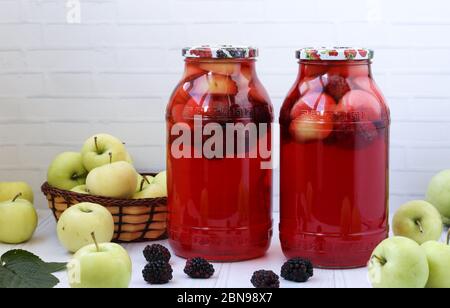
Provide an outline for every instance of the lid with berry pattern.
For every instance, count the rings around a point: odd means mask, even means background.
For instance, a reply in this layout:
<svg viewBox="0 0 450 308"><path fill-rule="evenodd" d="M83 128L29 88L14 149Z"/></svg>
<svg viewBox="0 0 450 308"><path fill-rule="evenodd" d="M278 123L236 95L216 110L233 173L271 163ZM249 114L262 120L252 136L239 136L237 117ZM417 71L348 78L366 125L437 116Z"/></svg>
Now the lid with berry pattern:
<svg viewBox="0 0 450 308"><path fill-rule="evenodd" d="M259 53L257 48L252 47L248 47L227 45L202 45L204 46L188 47L183 49L182 53L184 57L189 58L199 58L222 59L252 59L258 57Z"/></svg>
<svg viewBox="0 0 450 308"><path fill-rule="evenodd" d="M329 61L364 60L369 60L373 59L374 55L374 51L370 49L365 48L343 47L322 47L318 48L304 48L297 51L296 54L297 59L303 60L318 61Z"/></svg>

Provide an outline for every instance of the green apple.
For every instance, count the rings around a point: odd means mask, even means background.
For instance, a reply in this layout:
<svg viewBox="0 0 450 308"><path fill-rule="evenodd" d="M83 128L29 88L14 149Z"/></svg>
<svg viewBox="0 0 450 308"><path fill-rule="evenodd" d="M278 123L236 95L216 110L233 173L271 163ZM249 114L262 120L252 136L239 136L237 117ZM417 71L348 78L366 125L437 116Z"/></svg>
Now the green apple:
<svg viewBox="0 0 450 308"><path fill-rule="evenodd" d="M74 253L85 246L94 243L90 234L94 231L100 243L108 243L113 239L114 233L114 222L112 214L104 207L98 204L90 203L80 203L69 208L61 215L57 227L57 234L60 242L68 251Z"/></svg>
<svg viewBox="0 0 450 308"><path fill-rule="evenodd" d="M68 191L77 186L85 184L87 174L87 170L83 166L81 154L76 152L66 152L57 156L53 161L48 170L47 177L49 185L55 188Z"/></svg>
<svg viewBox="0 0 450 308"><path fill-rule="evenodd" d="M164 197L165 195L167 198L168 193L167 188L167 173L168 172L164 171L160 173L155 177L154 183L157 184L161 185L161 186L164 190Z"/></svg>
<svg viewBox="0 0 450 308"><path fill-rule="evenodd" d="M77 252L67 266L69 282L71 288L128 288L132 277L132 263L128 253L123 247L117 244L110 243L98 244L94 236L94 244L84 247Z"/></svg>
<svg viewBox="0 0 450 308"><path fill-rule="evenodd" d="M144 189L154 182L154 177L150 176L143 176L140 174L137 175L138 179L137 182L136 193L139 192L143 191Z"/></svg>
<svg viewBox="0 0 450 308"><path fill-rule="evenodd" d="M32 203L25 199L20 199L21 195L19 194L11 200L0 202L0 242L11 244L21 244L31 239L36 229L38 221L38 217L35 209Z"/></svg>
<svg viewBox="0 0 450 308"><path fill-rule="evenodd" d="M440 214L433 205L425 201L412 201L402 206L395 215L393 221L393 230L395 235L409 238L415 241L420 245L426 242L440 239L443 229L443 223Z"/></svg>
<svg viewBox="0 0 450 308"><path fill-rule="evenodd" d="M442 217L442 218L444 225L450 226L450 218L444 217Z"/></svg>
<svg viewBox="0 0 450 308"><path fill-rule="evenodd" d="M161 185L153 183L141 191L134 194L133 199L145 199L162 198L167 196L165 190Z"/></svg>
<svg viewBox="0 0 450 308"><path fill-rule="evenodd" d="M86 185L82 185L78 186L72 189L71 192L74 192L80 194L88 194L88 192L86 188Z"/></svg>
<svg viewBox="0 0 450 308"><path fill-rule="evenodd" d="M436 207L443 217L443 220L446 225L450 225L450 170L445 170L435 176L431 181L428 188L427 195L427 201L434 205Z"/></svg>
<svg viewBox="0 0 450 308"><path fill-rule="evenodd" d="M21 194L20 198L28 200L30 203L34 203L34 196L31 186L24 182L0 182L0 202L1 202L14 199L17 195Z"/></svg>
<svg viewBox="0 0 450 308"><path fill-rule="evenodd" d="M422 248L414 241L404 237L393 237L382 242L375 250L372 255L368 265L369 273L369 279L374 288L425 288L429 277L429 269L426 255Z"/></svg>
<svg viewBox="0 0 450 308"><path fill-rule="evenodd" d="M90 194L98 196L114 198L127 199L132 197L136 190L138 176L136 171L132 165L126 162L122 161L106 165L95 169L90 172L87 178L86 184L87 190Z"/></svg>
<svg viewBox="0 0 450 308"><path fill-rule="evenodd" d="M125 161L133 165L134 163L133 159L129 152L126 153L126 157Z"/></svg>
<svg viewBox="0 0 450 308"><path fill-rule="evenodd" d="M429 279L426 288L450 288L450 253L449 238L446 244L435 241L431 241L426 243L422 245L423 250L424 250L427 257L430 271Z"/></svg>
<svg viewBox="0 0 450 308"><path fill-rule="evenodd" d="M131 158L128 154L123 143L117 138L107 134L98 134L88 139L85 143L81 151L84 165L87 170L91 171L96 168L106 165L112 162L126 161L126 160Z"/></svg>

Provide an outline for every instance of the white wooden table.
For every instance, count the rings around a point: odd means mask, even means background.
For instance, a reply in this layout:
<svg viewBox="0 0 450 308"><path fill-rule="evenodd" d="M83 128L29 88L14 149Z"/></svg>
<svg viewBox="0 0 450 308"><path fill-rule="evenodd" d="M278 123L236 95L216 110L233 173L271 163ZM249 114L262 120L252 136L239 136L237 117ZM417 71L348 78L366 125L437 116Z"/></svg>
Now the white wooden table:
<svg viewBox="0 0 450 308"><path fill-rule="evenodd" d="M266 257L252 261L228 264L214 264L217 274L210 280L194 280L187 278L183 272L186 261L175 256L170 260L174 270L174 278L171 283L159 287L182 288L247 288L252 287L250 280L254 272L261 269L272 270L278 274L285 259L281 251L276 227L272 246ZM39 226L33 239L28 243L16 246L0 244L0 255L12 249L25 249L37 255L47 262L67 262L71 257L59 243L56 234L56 224L50 210L39 210ZM367 270L363 268L355 270L315 270L315 276L307 284L297 284L288 282L281 279L281 287L288 288L366 288L370 287L367 277ZM146 263L142 253L147 244L128 244L123 246L128 250L133 262L133 277L131 287L138 288L158 288L158 286L147 285L143 279L141 273ZM66 272L55 274L60 280L58 287L63 288L68 287ZM278 226L278 217L275 217L275 226ZM168 243L163 240L162 244L168 247Z"/></svg>

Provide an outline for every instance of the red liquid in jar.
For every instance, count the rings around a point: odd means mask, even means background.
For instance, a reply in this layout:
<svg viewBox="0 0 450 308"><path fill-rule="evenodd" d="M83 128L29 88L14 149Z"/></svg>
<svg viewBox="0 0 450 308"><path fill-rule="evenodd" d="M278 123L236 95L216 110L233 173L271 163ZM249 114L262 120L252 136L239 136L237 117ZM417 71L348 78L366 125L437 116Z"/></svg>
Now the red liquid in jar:
<svg viewBox="0 0 450 308"><path fill-rule="evenodd" d="M299 80L287 98L281 112L281 214L280 235L284 253L288 258L301 257L310 259L315 266L326 268L348 268L361 267L366 265L374 248L388 236L389 112L383 98L371 76L369 62L359 63L355 62L347 63L319 62L302 64Z"/></svg>
<svg viewBox="0 0 450 308"><path fill-rule="evenodd" d="M273 119L272 106L265 90L257 79L253 61L245 60L198 60L187 60L187 69L183 80L175 91L167 111L168 129L169 133L177 123L185 123L192 133L192 145L186 150L194 156L199 154L208 137L202 136L200 148L194 144L194 128L202 130L210 123L215 123L225 130L227 124L267 123L267 133L258 132L257 144L247 144L244 151L247 158L235 157L240 153L236 143L232 158L208 158L204 157L177 158L171 152L176 137L168 136L168 148L169 238L172 247L177 255L186 258L201 257L218 262L247 260L263 256L269 248L272 234L272 169L261 169L261 164L268 161L259 154L258 149L265 140L271 148L271 123ZM202 116L202 124L196 126L194 120L194 116ZM230 150L226 145L227 137L223 136L225 153L229 154ZM256 158L249 158L249 153L255 154Z"/></svg>

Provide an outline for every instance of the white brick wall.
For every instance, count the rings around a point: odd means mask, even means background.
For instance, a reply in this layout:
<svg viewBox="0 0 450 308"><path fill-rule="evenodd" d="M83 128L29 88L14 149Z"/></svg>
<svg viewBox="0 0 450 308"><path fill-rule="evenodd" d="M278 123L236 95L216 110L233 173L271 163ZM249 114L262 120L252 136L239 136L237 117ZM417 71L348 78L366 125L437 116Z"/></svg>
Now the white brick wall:
<svg viewBox="0 0 450 308"><path fill-rule="evenodd" d="M46 167L56 153L66 150L77 150L85 138L97 132L107 131L126 140L139 168L164 168L164 111L167 100L182 71L181 47L199 43L221 43L252 44L261 47L261 58L258 65L259 74L270 93L277 111L296 76L297 68L293 50L304 45L364 45L376 49L375 74L389 101L393 113L391 203L396 206L411 198L421 198L432 175L438 170L450 167L450 40L450 2L446 0L341 0L304 1L294 0L81 0L81 24L67 24L66 0L0 0L0 180L26 180L32 183L37 194L45 176ZM37 206L45 207L44 199L40 197ZM274 192L279 192L277 175Z"/></svg>

